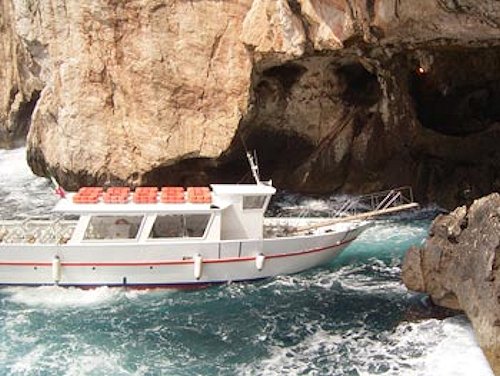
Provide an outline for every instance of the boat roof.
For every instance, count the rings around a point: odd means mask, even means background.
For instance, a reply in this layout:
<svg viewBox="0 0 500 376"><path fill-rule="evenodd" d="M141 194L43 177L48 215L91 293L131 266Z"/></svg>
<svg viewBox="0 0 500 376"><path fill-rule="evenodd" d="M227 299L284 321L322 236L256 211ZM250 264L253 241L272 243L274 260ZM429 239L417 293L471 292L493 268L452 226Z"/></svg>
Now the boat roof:
<svg viewBox="0 0 500 376"><path fill-rule="evenodd" d="M69 193L65 198L60 200L53 209L53 212L59 213L76 214L130 214L169 213L173 214L178 213L198 213L218 211L226 208L230 204L223 202L213 203L209 204L199 203L183 203L175 204L155 203L137 204L133 202L121 203L108 203L100 202L89 204L78 204L71 201L75 193Z"/></svg>
<svg viewBox="0 0 500 376"><path fill-rule="evenodd" d="M261 183L259 184L213 184L211 185L213 192L217 194L238 195L271 195L275 193L276 189L272 186L265 183Z"/></svg>
<svg viewBox="0 0 500 376"><path fill-rule="evenodd" d="M90 214L131 214L169 213L174 214L179 213L203 213L223 210L230 205L230 200L225 200L223 196L273 195L276 191L274 187L264 184L213 184L211 193L208 187L189 187L186 191L180 187L163 187L167 190L172 189L182 196L182 202L165 203L158 199L163 193L152 187L139 187L132 192L126 187L110 187L104 194L102 188L94 187L83 187L77 192L67 193L65 198L61 199L54 208L52 212L83 215ZM152 190L153 202L145 201L138 203L134 197L141 188L145 191ZM117 194L123 198L122 202L106 200L104 196L113 190L122 191L123 195L119 192L111 193L112 195ZM202 191L193 193L195 195L202 194L194 198L202 198L197 202L190 202L190 189ZM81 202L82 194L83 197L94 196L90 201Z"/></svg>

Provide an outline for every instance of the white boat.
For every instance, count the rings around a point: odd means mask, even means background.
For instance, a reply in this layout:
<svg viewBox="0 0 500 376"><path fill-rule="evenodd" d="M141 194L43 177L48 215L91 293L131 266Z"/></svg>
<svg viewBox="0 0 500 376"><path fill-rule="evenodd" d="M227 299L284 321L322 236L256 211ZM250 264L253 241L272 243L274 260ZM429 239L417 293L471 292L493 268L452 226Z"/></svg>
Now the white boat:
<svg viewBox="0 0 500 376"><path fill-rule="evenodd" d="M352 222L332 224L286 235L267 230L289 224L295 219L265 219L264 214L275 189L272 185L257 181L255 185L215 184L205 188L166 187L161 189L141 187L130 193L128 188L108 188L105 193L101 188L83 188L74 193L69 193L56 204L54 211L60 217L55 220L0 221L0 285L31 286L52 285L87 288L102 286L118 286L136 288L171 287L181 288L227 282L256 280L274 276L299 272L330 262L368 226L367 222ZM314 219L300 221L311 223Z"/></svg>

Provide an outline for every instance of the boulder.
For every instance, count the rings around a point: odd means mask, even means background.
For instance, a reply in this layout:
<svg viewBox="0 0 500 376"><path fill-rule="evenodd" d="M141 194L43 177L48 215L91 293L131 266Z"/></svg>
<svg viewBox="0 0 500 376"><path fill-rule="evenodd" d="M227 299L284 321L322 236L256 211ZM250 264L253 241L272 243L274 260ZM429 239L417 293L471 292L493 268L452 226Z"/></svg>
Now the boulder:
<svg viewBox="0 0 500 376"><path fill-rule="evenodd" d="M408 289L427 293L435 304L448 308L462 310L469 317L474 329L479 343L490 363L496 375L500 375L500 207L500 194L494 193L475 201L469 207L461 206L448 215L440 215L433 221L429 233L429 237L422 248L414 247L407 252L403 265L402 278Z"/></svg>

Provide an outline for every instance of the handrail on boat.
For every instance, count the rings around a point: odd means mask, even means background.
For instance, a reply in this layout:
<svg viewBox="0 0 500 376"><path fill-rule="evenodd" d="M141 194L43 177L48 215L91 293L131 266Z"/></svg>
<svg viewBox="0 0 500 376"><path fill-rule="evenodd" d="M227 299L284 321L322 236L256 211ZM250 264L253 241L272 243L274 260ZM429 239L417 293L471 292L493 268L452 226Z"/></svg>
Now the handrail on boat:
<svg viewBox="0 0 500 376"><path fill-rule="evenodd" d="M420 205L413 201L413 191L409 185L389 190L377 192L355 197L345 201L340 208L330 217L319 223L302 227L296 226L295 232L303 232L326 226L332 225L336 223L357 220L364 220L379 216L416 208Z"/></svg>

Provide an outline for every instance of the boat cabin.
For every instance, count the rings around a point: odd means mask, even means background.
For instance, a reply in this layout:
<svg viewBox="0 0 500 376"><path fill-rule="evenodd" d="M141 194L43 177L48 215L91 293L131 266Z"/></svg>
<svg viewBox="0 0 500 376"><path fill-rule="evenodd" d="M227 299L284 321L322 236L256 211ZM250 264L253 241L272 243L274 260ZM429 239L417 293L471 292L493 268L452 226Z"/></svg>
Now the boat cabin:
<svg viewBox="0 0 500 376"><path fill-rule="evenodd" d="M75 229L68 243L105 242L149 242L174 241L183 242L192 240L211 241L242 239L262 239L264 214L275 189L272 185L261 184L214 184L209 187L163 187L160 191L155 187L138 187L132 193L128 187L110 187L105 192L102 188L85 187L74 193L69 193L65 199L60 200L54 209L55 212L80 216Z"/></svg>

